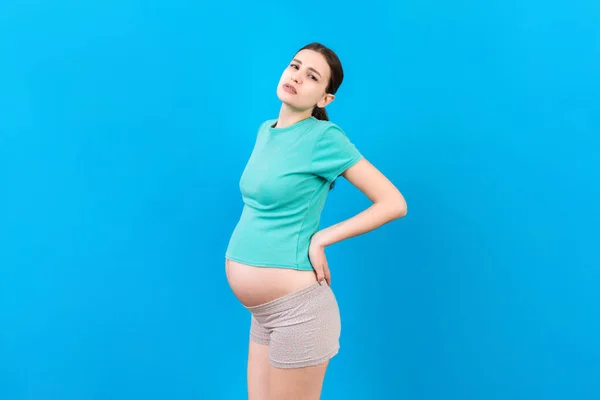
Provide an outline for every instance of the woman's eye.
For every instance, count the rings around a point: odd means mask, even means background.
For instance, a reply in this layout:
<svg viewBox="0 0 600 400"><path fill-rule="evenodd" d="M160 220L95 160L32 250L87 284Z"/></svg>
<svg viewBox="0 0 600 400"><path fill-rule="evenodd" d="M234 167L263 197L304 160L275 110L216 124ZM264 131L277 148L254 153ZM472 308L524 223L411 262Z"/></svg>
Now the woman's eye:
<svg viewBox="0 0 600 400"><path fill-rule="evenodd" d="M310 74L309 73L309 77L315 81L319 81L317 79L314 75Z"/></svg>
<svg viewBox="0 0 600 400"><path fill-rule="evenodd" d="M295 69L298 69L298 66L295 64L291 64L291 67Z"/></svg>

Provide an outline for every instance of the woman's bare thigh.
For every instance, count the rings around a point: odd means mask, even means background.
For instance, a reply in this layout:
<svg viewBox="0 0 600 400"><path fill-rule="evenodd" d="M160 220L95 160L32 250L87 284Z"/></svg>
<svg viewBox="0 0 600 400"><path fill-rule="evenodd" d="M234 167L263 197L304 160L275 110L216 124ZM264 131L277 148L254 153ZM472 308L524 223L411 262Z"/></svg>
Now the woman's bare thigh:
<svg viewBox="0 0 600 400"><path fill-rule="evenodd" d="M319 400L321 395L324 379L329 362L328 361L319 365L301 368L283 369L270 366L269 375L269 399L286 400Z"/></svg>
<svg viewBox="0 0 600 400"><path fill-rule="evenodd" d="M247 378L248 400L269 400L269 389L270 391L269 378L270 367L269 360L269 345L259 344L251 340L250 341L249 346L247 370Z"/></svg>

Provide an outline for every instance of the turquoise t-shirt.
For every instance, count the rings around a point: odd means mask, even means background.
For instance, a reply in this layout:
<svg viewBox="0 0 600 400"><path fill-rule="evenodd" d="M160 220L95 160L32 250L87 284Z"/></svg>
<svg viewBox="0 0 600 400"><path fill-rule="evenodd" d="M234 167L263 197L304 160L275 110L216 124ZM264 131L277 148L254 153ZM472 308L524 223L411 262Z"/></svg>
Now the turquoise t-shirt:
<svg viewBox="0 0 600 400"><path fill-rule="evenodd" d="M360 160L362 155L344 133L340 127L329 121L323 121L310 117L285 128L272 128L277 120L269 120L262 123L259 129L254 147L240 180L239 184L244 204L240 219L233 232L226 251L226 258L246 264L256 266L312 270L308 252L311 236L319 230L320 217L332 182L348 168Z"/></svg>

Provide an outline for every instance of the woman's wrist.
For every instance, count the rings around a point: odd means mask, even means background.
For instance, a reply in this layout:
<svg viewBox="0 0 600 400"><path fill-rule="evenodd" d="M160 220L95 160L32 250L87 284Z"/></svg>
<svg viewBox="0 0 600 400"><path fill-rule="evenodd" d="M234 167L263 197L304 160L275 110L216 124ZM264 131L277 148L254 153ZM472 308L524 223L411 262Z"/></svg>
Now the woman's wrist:
<svg viewBox="0 0 600 400"><path fill-rule="evenodd" d="M323 236L322 231L317 231L311 238L311 243L314 245L325 248L327 245L325 241Z"/></svg>

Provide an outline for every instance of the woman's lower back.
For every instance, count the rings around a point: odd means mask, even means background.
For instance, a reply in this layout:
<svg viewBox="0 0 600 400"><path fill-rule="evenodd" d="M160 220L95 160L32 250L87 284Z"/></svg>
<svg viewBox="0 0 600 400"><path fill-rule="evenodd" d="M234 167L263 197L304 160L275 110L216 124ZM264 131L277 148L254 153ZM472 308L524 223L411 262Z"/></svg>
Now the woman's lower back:
<svg viewBox="0 0 600 400"><path fill-rule="evenodd" d="M286 268L260 267L243 264L232 260L226 259L226 276L231 289L240 302L246 307L250 307L265 303L288 294L298 291L317 282L317 278L314 271L297 270Z"/></svg>

